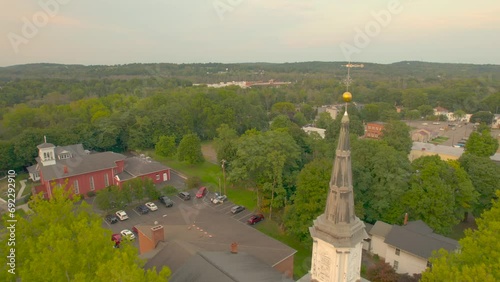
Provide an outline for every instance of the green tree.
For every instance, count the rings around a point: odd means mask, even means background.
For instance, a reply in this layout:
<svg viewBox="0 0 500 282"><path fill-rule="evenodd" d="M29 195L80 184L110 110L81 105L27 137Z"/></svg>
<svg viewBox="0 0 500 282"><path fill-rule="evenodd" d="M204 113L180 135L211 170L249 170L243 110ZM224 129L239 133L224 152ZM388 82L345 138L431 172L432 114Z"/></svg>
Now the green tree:
<svg viewBox="0 0 500 282"><path fill-rule="evenodd" d="M417 107L417 111L418 109L420 113L421 113L423 117L428 117L426 116L432 115L434 114L434 110L433 110L432 106L425 104L427 105L422 105Z"/></svg>
<svg viewBox="0 0 500 282"><path fill-rule="evenodd" d="M414 173L410 180L410 189L404 196L402 200L408 211L412 219L421 219L431 227L435 232L446 235L450 232L452 227L459 223L463 218L465 212L470 210L477 199L477 195L472 184L465 171L455 163L449 163L442 160L437 155L421 157L413 161L412 166Z"/></svg>
<svg viewBox="0 0 500 282"><path fill-rule="evenodd" d="M97 192L94 201L98 208L105 211L109 211L113 208L112 203L113 199L113 195L111 193L111 189L109 188L105 188Z"/></svg>
<svg viewBox="0 0 500 282"><path fill-rule="evenodd" d="M201 144L200 140L198 136L194 134L186 134L182 139L178 147L178 161L186 161L191 164L196 164L204 162L204 158L201 149Z"/></svg>
<svg viewBox="0 0 500 282"><path fill-rule="evenodd" d="M238 139L237 132L226 124L222 124L217 130L217 136L214 140L214 144L215 150L217 154L217 159L220 163L222 160L226 160L227 162L231 162L234 160L236 153L236 143Z"/></svg>
<svg viewBox="0 0 500 282"><path fill-rule="evenodd" d="M280 102L273 104L273 105L271 109L271 115L273 116L280 115L284 115L288 116L289 119L292 119L295 114L296 110L295 106L293 103L287 102Z"/></svg>
<svg viewBox="0 0 500 282"><path fill-rule="evenodd" d="M12 275L6 271L6 264L3 264L0 279L4 281L116 281L167 281L170 275L170 270L166 266L157 274L156 269L144 270L143 267L145 262L138 258L137 249L131 244L126 242L122 243L120 248L113 248L114 244L110 239L113 232L102 227L102 218L93 213L92 208L84 202L75 206L75 201L68 200L68 194L61 189L53 189L52 200L44 200L40 197L36 197L31 206L34 212L27 218L18 217L16 227L16 274ZM6 257L11 247L8 247L8 236L3 236L1 250L2 256ZM119 269L119 271L109 271L114 269Z"/></svg>
<svg viewBox="0 0 500 282"><path fill-rule="evenodd" d="M491 208L492 201L495 196L495 192L500 189L500 167L487 157L481 157L471 154L462 154L459 160L460 164L468 174L475 188L479 195L477 203L473 207L473 214L478 217L482 212Z"/></svg>
<svg viewBox="0 0 500 282"><path fill-rule="evenodd" d="M152 179L147 177L143 179L143 187L144 185L145 193L147 198L152 201L158 199L158 198L161 194L159 190L156 187Z"/></svg>
<svg viewBox="0 0 500 282"><path fill-rule="evenodd" d="M490 125L492 121L493 117L493 115L491 112L485 111L479 111L471 116L470 121L473 123L484 123L488 125Z"/></svg>
<svg viewBox="0 0 500 282"><path fill-rule="evenodd" d="M382 140L386 142L390 146L391 146L397 150L408 154L410 153L413 142L410 135L410 129L408 125L401 121L396 120L392 120L385 124L382 133Z"/></svg>
<svg viewBox="0 0 500 282"><path fill-rule="evenodd" d="M169 157L174 155L176 151L176 147L175 138L174 136L161 136L155 146L155 153L160 156Z"/></svg>
<svg viewBox="0 0 500 282"><path fill-rule="evenodd" d="M323 112L319 114L319 117L316 122L316 127L324 129L327 129L333 122L334 121L331 116L330 113L326 112Z"/></svg>
<svg viewBox="0 0 500 282"><path fill-rule="evenodd" d="M312 224L313 219L320 215L325 209L326 197L329 187L329 182L331 175L332 160L324 159L315 159L304 167L299 174L297 178L297 190L292 198L293 204L286 210L284 223L287 230L301 241L310 241L309 228Z"/></svg>
<svg viewBox="0 0 500 282"><path fill-rule="evenodd" d="M361 112L363 119L364 117L365 122L379 121L380 119L380 110L379 105L375 104L367 104L363 109Z"/></svg>
<svg viewBox="0 0 500 282"><path fill-rule="evenodd" d="M465 118L466 113L465 111L461 110L456 110L453 115L456 119L461 120L464 116Z"/></svg>
<svg viewBox="0 0 500 282"><path fill-rule="evenodd" d="M364 139L352 139L352 166L356 206L357 208L356 213L359 216L363 215L364 219L369 222L373 222L380 220L392 224L396 224L401 222L404 211L404 207L401 202L401 198L409 190L409 179L411 175L410 163L405 153L399 152L394 148L379 140Z"/></svg>
<svg viewBox="0 0 500 282"><path fill-rule="evenodd" d="M263 208L268 208L272 205L276 207L282 206L284 203L279 203L273 198L285 199L284 195L274 193L279 192L287 193L280 188L279 181L288 182L286 176L283 180L279 179L290 173L297 165L300 155L300 150L293 138L287 132L279 131L268 131L264 133L252 130L241 136L238 143L236 159L232 162L232 169L230 175L231 181L249 181L257 186L256 190L259 206Z"/></svg>
<svg viewBox="0 0 500 282"><path fill-rule="evenodd" d="M436 281L482 281L489 282L500 281L500 252L498 252L500 245L498 238L500 231L500 200L500 191L497 191L496 199L492 204L491 209L484 212L476 221L478 228L474 230L469 229L465 231L465 237L459 241L460 245L460 252L449 252L445 250L441 250L431 258L432 268L429 268L423 273L421 281L425 282Z"/></svg>
<svg viewBox="0 0 500 282"><path fill-rule="evenodd" d="M485 130L480 133L476 132L472 132L467 141L465 147L465 154L471 154L482 157L488 157L494 155L498 149L499 145L497 140L491 136L490 130Z"/></svg>

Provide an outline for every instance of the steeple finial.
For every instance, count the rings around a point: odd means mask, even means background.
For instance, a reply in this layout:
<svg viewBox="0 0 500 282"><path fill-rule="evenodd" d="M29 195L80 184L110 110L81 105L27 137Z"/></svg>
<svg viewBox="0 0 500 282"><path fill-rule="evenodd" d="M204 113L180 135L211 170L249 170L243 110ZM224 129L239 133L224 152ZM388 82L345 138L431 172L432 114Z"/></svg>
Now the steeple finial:
<svg viewBox="0 0 500 282"><path fill-rule="evenodd" d="M47 140L45 134L44 137L44 143L47 143Z"/></svg>

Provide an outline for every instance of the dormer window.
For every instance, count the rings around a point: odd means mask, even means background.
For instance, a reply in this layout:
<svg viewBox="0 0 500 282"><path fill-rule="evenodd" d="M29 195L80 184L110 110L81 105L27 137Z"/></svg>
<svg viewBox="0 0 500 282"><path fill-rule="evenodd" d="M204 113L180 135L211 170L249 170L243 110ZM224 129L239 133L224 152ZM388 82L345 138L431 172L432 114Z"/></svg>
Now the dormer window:
<svg viewBox="0 0 500 282"><path fill-rule="evenodd" d="M60 160L67 159L71 158L71 154L69 153L63 153L65 154L60 154L59 157Z"/></svg>

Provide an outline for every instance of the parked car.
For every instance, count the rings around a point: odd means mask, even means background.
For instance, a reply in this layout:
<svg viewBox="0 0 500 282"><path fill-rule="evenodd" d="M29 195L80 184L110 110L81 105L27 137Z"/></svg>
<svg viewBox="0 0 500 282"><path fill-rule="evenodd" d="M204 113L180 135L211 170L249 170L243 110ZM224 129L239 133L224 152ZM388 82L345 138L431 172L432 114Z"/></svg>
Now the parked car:
<svg viewBox="0 0 500 282"><path fill-rule="evenodd" d="M202 188L201 186L196 194L196 198L200 198L204 197L207 193L208 191L206 187L204 185Z"/></svg>
<svg viewBox="0 0 500 282"><path fill-rule="evenodd" d="M136 207L136 209L139 213L144 214L145 214L149 212L149 208L148 207L144 205L139 205L141 206Z"/></svg>
<svg viewBox="0 0 500 282"><path fill-rule="evenodd" d="M248 219L247 223L252 225L257 223L263 220L264 220L264 216L261 214L255 214L257 215L253 215Z"/></svg>
<svg viewBox="0 0 500 282"><path fill-rule="evenodd" d="M122 238L125 238L129 240L134 240L136 238L132 231L128 230L130 229L125 229L120 232L120 233L122 236Z"/></svg>
<svg viewBox="0 0 500 282"><path fill-rule="evenodd" d="M191 199L191 195L187 192L181 192L177 195L182 199L185 200L189 200Z"/></svg>
<svg viewBox="0 0 500 282"><path fill-rule="evenodd" d="M118 217L115 215L106 215L105 219L108 223L113 224L117 223L118 221Z"/></svg>
<svg viewBox="0 0 500 282"><path fill-rule="evenodd" d="M155 211L159 208L152 202L148 202L144 204L146 205L145 206L151 211Z"/></svg>
<svg viewBox="0 0 500 282"><path fill-rule="evenodd" d="M237 206L233 206L231 209L231 213L236 214L246 209L245 208L244 206L235 205Z"/></svg>
<svg viewBox="0 0 500 282"><path fill-rule="evenodd" d="M160 202L164 204L167 207L172 207L174 203L169 197L165 196L160 196L159 198Z"/></svg>
<svg viewBox="0 0 500 282"><path fill-rule="evenodd" d="M118 218L122 221L128 219L128 216L125 211L121 210L120 210L115 213Z"/></svg>
<svg viewBox="0 0 500 282"><path fill-rule="evenodd" d="M225 195L220 195L222 196L218 196L212 199L212 202L215 204L222 204L227 198L227 196Z"/></svg>

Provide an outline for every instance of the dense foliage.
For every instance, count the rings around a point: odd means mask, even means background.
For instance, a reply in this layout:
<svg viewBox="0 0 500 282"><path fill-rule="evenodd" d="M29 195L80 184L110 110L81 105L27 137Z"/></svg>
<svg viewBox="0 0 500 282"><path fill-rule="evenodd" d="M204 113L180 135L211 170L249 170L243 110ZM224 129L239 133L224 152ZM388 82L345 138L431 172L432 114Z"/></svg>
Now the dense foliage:
<svg viewBox="0 0 500 282"><path fill-rule="evenodd" d="M434 255L431 260L432 268L423 273L422 281L480 281L491 282L500 280L500 244L498 237L500 230L500 201L494 201L491 209L483 213L477 221L478 229L473 231L467 229L465 238L460 240L460 252L449 252L442 250ZM500 197L500 191L497 191L497 197Z"/></svg>
<svg viewBox="0 0 500 282"><path fill-rule="evenodd" d="M165 266L158 274L154 268L146 271L142 268L145 262L137 257L137 249L129 243L125 242L121 244L120 248L114 248L114 244L111 240L112 231L102 228L102 218L93 212L91 207L84 202L75 205L75 201L68 199L68 195L62 192L62 189L54 189L51 200L46 201L38 198L30 204L34 212L25 218L19 217L16 226L16 240L15 251L16 261L15 276L6 271L7 264L2 264L0 277L2 281L163 281L167 281L171 271ZM1 250L2 256L6 257L9 249L7 242L8 236L3 236Z"/></svg>

